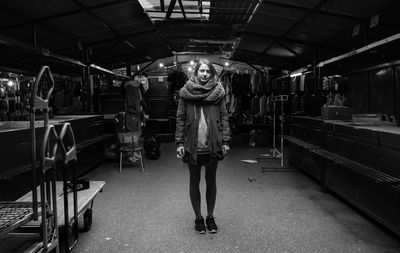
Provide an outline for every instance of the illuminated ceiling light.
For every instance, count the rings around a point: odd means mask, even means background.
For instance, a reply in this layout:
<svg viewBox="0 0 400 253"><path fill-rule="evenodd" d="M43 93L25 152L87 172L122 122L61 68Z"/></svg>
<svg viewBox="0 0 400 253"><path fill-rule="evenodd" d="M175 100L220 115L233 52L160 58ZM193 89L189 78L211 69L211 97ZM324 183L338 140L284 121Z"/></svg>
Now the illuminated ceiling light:
<svg viewBox="0 0 400 253"><path fill-rule="evenodd" d="M162 68L164 67L164 64L163 63L159 63L159 67Z"/></svg>
<svg viewBox="0 0 400 253"><path fill-rule="evenodd" d="M302 75L302 72L300 72L296 73L290 74L290 77L296 77Z"/></svg>
<svg viewBox="0 0 400 253"><path fill-rule="evenodd" d="M188 67L188 71L192 72L191 71L193 70L192 67Z"/></svg>
<svg viewBox="0 0 400 253"><path fill-rule="evenodd" d="M190 65L195 65L195 62L192 60L190 60Z"/></svg>
<svg viewBox="0 0 400 253"><path fill-rule="evenodd" d="M14 84L15 83L11 80L9 80L7 84L9 87L13 86Z"/></svg>
<svg viewBox="0 0 400 253"><path fill-rule="evenodd" d="M386 69L382 69L376 73L376 75L381 76L386 74L387 72L387 70Z"/></svg>
<svg viewBox="0 0 400 253"><path fill-rule="evenodd" d="M225 62L225 66L229 66L229 62Z"/></svg>

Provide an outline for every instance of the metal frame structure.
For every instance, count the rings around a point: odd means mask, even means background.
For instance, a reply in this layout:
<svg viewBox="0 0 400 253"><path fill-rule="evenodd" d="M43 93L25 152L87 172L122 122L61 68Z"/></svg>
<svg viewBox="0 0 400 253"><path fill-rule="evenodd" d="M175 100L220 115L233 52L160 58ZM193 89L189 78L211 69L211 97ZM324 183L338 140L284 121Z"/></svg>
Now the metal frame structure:
<svg viewBox="0 0 400 253"><path fill-rule="evenodd" d="M59 251L59 244L57 220L57 205L56 182L56 167L55 165L58 140L58 136L53 125L49 125L49 100L54 88L54 80L52 75L48 66L44 66L40 69L31 92L30 117L31 141L31 161L32 183L32 202L0 202L1 221L0 236L8 233L24 225L33 220L37 220L39 215L41 215L41 224L39 230L34 232L41 234L42 243L37 245L32 252L49 252L53 250ZM37 170L36 143L35 114L37 110L42 110L44 114L44 127L45 131L41 142L39 166L40 171ZM44 99L38 95L39 87L46 71L51 84ZM40 172L40 213L39 210L39 203L37 193L37 173Z"/></svg>
<svg viewBox="0 0 400 253"><path fill-rule="evenodd" d="M280 167L262 167L262 172L281 171L295 171L291 168L288 168L284 162L284 120L285 116L284 109L284 102L288 101L288 95L278 95L270 97L273 104L273 141L273 146L270 153L272 153L270 157L259 157L258 160L269 159L267 160L275 159L279 159L280 163ZM280 117L279 115L280 121L280 129L279 133L280 139L280 146L278 149L276 142L276 135L278 134L276 128L276 113L277 115L276 106L276 102L280 102Z"/></svg>

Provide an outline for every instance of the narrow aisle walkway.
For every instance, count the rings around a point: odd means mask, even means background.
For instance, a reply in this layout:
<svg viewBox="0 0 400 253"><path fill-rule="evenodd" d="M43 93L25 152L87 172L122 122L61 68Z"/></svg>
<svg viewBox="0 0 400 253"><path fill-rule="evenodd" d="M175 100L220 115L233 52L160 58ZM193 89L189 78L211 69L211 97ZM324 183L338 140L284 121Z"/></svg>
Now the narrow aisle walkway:
<svg viewBox="0 0 400 253"><path fill-rule="evenodd" d="M257 155L266 152L266 148L233 147L228 159L220 163L217 174L217 183L218 191L215 216L220 229L217 234L198 235L193 229L194 215L190 203L188 192L188 183L189 175L186 165L176 158L174 144L162 144L162 159L155 161L146 160L146 171L149 175L143 175L137 165L132 168L125 166L120 174L117 163L109 163L98 168L87 176L92 180L106 180L104 192L98 195L94 203L93 223L91 231L81 234L78 244L73 252L205 252L302 252L306 253L317 252L372 252L400 252L400 242L376 226L342 202L331 195L321 193L318 185L300 172L273 172L261 173L260 164L245 164L240 159L255 159ZM203 169L201 182L202 200L202 210L205 215L205 186ZM257 180L252 183L248 180L249 176Z"/></svg>

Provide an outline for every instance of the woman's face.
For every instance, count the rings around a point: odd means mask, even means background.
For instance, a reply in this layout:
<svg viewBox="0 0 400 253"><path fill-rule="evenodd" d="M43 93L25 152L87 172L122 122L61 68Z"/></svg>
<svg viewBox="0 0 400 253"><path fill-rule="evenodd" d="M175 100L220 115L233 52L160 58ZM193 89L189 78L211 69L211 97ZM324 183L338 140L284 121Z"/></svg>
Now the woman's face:
<svg viewBox="0 0 400 253"><path fill-rule="evenodd" d="M209 67L205 64L201 64L197 72L197 76L199 83L203 85L207 83L210 80L211 76L211 72Z"/></svg>

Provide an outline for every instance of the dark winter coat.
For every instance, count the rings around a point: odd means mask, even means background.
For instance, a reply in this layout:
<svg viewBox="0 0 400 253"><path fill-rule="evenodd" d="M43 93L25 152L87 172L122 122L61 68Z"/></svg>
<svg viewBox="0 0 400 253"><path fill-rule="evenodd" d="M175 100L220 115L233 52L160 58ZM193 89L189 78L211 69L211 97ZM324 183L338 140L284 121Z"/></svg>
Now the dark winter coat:
<svg viewBox="0 0 400 253"><path fill-rule="evenodd" d="M196 164L197 160L198 127L199 127L200 111L201 106L202 106L209 133L208 141L211 157L219 160L223 160L222 145L229 145L230 137L230 129L224 99L219 100L217 104L203 103L196 103L180 98L177 112L175 142L177 146L184 146L185 150L185 156L183 160L185 163Z"/></svg>
<svg viewBox="0 0 400 253"><path fill-rule="evenodd" d="M126 127L128 131L139 131L141 127L140 128L141 121L143 117L143 113L149 114L145 100L143 99L144 89L142 85L137 81L132 80L127 82L126 87L125 95L126 115ZM141 110L141 106L142 108L144 110Z"/></svg>

